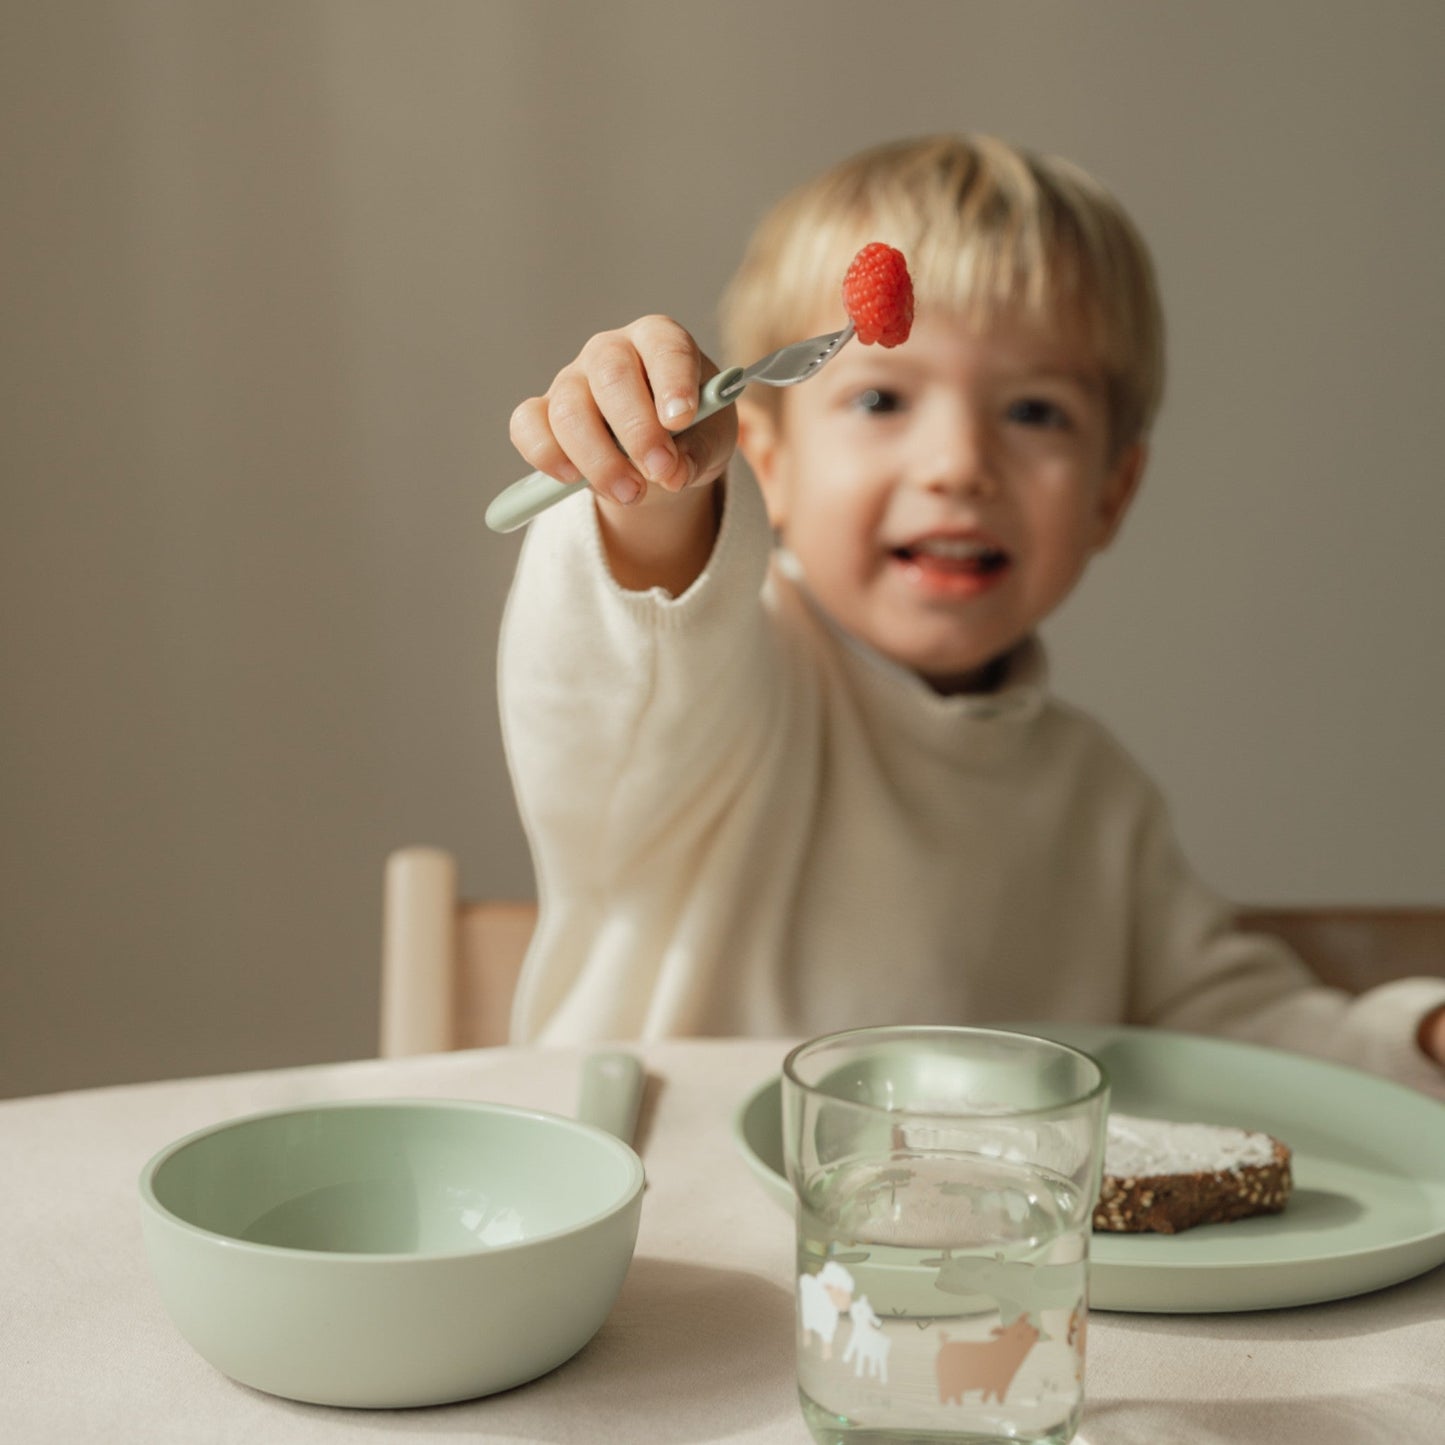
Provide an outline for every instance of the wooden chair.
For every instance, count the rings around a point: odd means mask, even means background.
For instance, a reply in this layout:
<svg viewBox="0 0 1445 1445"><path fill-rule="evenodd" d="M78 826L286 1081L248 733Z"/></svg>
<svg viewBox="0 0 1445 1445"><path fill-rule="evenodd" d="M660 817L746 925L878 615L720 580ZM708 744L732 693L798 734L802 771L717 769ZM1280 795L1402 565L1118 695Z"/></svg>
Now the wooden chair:
<svg viewBox="0 0 1445 1445"><path fill-rule="evenodd" d="M1445 977L1445 908L1373 906L1318 906L1314 907L1252 906L1241 909L1237 916L1240 928L1280 936L1313 970L1323 982L1356 993L1398 978L1420 976Z"/></svg>
<svg viewBox="0 0 1445 1445"><path fill-rule="evenodd" d="M525 952L535 926L538 907L532 902L466 901L458 896L456 863L450 854L435 848L414 847L397 850L387 858L385 874L381 996L380 1054L392 1057L502 1044L507 1041L510 1007Z"/></svg>
<svg viewBox="0 0 1445 1445"><path fill-rule="evenodd" d="M393 852L386 863L381 1002L381 1055L390 1057L506 1043L515 984L537 919L535 902L465 901L458 896L455 860L434 848L412 847ZM1240 927L1281 936L1327 983L1356 993L1402 976L1445 976L1445 908L1324 906L1320 907L1248 906L1239 911Z"/></svg>

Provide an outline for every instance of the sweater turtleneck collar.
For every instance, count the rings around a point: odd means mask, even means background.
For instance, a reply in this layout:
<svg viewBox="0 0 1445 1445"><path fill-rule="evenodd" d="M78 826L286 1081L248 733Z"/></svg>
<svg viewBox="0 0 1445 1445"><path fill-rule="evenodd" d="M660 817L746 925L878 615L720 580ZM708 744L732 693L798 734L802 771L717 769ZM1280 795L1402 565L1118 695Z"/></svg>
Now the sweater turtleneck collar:
<svg viewBox="0 0 1445 1445"><path fill-rule="evenodd" d="M886 707L895 720L937 745L962 742L961 732L977 737L977 724L1015 724L1029 722L1040 714L1048 699L1048 669L1044 645L1036 635L1029 636L1002 659L1002 676L997 687L985 693L940 694L912 670L888 657L843 629L811 595L796 560L783 548L774 553L777 570L801 598L820 625L830 634L856 685Z"/></svg>

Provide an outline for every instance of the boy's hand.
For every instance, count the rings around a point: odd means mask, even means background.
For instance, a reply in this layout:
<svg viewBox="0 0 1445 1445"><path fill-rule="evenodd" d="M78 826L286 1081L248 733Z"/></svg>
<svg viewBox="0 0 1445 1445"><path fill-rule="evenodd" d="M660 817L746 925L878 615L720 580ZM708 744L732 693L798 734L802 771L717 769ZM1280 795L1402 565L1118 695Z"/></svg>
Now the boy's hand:
<svg viewBox="0 0 1445 1445"><path fill-rule="evenodd" d="M736 444L737 426L734 409L728 406L683 438L671 434L688 426L698 403L700 385L717 370L685 329L665 316L648 316L621 329L592 336L574 361L561 369L544 396L527 399L512 413L510 433L513 444L533 467L567 483L586 478L599 496L627 505L657 489L670 494L715 481L724 470Z"/></svg>
<svg viewBox="0 0 1445 1445"><path fill-rule="evenodd" d="M1417 1034L1417 1041L1421 1050L1438 1064L1445 1066L1445 1005L1433 1010L1422 1019Z"/></svg>

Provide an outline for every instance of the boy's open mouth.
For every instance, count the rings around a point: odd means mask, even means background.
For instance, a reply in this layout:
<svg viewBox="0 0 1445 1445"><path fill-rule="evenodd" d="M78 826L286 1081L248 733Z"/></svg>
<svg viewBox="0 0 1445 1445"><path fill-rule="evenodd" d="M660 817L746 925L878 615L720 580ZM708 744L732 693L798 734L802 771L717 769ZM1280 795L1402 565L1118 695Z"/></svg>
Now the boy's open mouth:
<svg viewBox="0 0 1445 1445"><path fill-rule="evenodd" d="M988 576L1003 570L1009 563L1008 553L988 543L972 539L936 537L923 539L892 549L892 555L900 561L915 565L930 572L966 576Z"/></svg>

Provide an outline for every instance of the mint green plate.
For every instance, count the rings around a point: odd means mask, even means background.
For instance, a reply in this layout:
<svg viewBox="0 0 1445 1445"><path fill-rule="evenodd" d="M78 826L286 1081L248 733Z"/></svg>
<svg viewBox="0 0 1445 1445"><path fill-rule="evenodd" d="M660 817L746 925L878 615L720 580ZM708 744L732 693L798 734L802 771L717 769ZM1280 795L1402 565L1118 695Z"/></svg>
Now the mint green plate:
<svg viewBox="0 0 1445 1445"><path fill-rule="evenodd" d="M1095 1234L1091 1251L1090 1299L1096 1309L1156 1313L1198 1313L1270 1309L1339 1299L1397 1283L1445 1263L1445 1106L1413 1090L1353 1069L1271 1049L1212 1038L1129 1027L1029 1023L1011 1026L1067 1043L1098 1058L1111 1077L1113 1109L1143 1116L1232 1125L1265 1131L1283 1139L1293 1150L1294 1195L1284 1214L1201 1227L1174 1236ZM735 1112L733 1134L749 1167L770 1196L791 1212L794 1200L783 1171L779 1081L774 1077L756 1088Z"/></svg>

